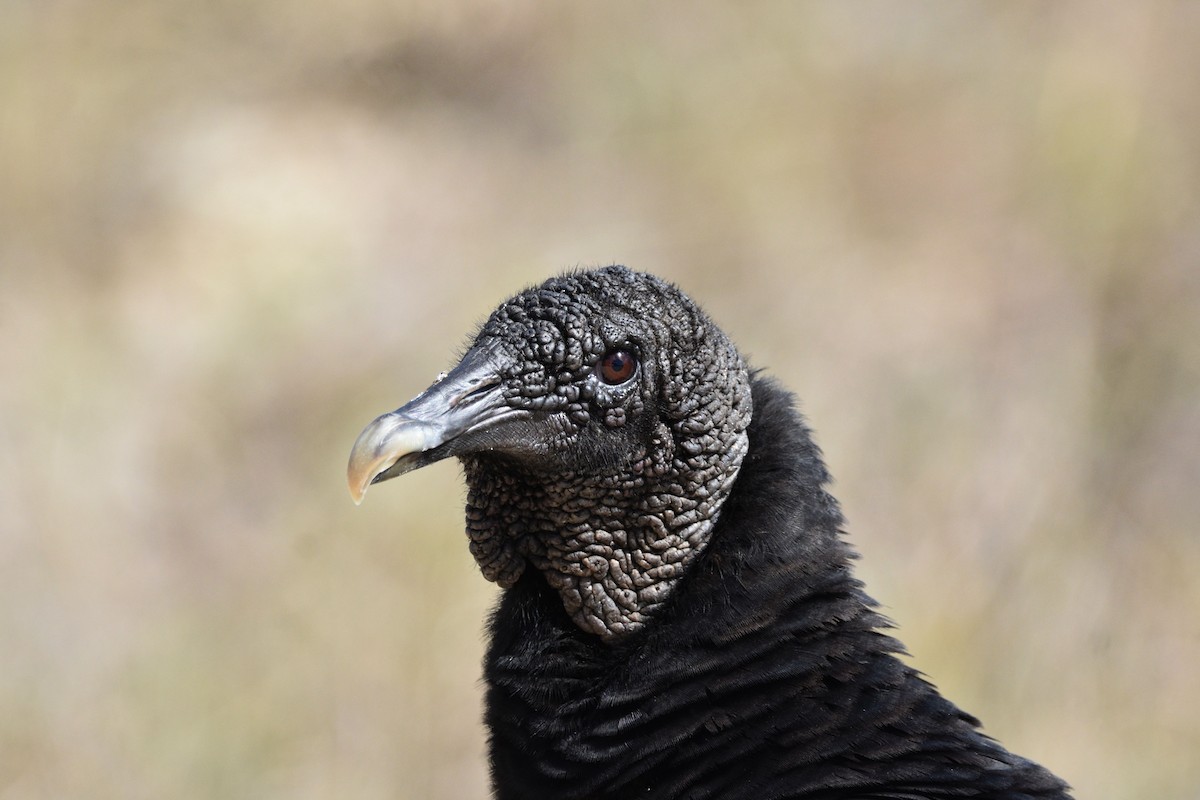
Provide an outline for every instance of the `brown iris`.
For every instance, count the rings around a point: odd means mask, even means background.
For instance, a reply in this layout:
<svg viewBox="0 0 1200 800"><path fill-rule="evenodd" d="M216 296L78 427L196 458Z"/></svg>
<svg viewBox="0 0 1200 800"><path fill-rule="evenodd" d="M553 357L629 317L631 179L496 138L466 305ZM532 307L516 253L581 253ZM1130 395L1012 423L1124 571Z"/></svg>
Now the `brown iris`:
<svg viewBox="0 0 1200 800"><path fill-rule="evenodd" d="M606 354L600 363L599 372L601 379L606 383L612 385L623 383L631 378L636 370L637 362L633 354L624 350L614 350Z"/></svg>

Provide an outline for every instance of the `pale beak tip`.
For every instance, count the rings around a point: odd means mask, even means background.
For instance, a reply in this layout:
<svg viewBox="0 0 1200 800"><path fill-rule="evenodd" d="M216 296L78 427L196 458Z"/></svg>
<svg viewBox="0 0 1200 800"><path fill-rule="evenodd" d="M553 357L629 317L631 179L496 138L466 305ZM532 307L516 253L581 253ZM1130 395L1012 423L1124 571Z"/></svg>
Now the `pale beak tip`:
<svg viewBox="0 0 1200 800"><path fill-rule="evenodd" d="M347 470L347 482L349 493L356 506L361 504L368 490L378 475L390 468L396 459L386 454L370 459L360 458L360 451L356 449L351 458Z"/></svg>
<svg viewBox="0 0 1200 800"><path fill-rule="evenodd" d="M347 478L350 494L356 505L361 503L370 485L384 473L389 471L404 457L427 450L441 442L438 432L429 425L393 412L379 416L361 432L352 449L347 467Z"/></svg>

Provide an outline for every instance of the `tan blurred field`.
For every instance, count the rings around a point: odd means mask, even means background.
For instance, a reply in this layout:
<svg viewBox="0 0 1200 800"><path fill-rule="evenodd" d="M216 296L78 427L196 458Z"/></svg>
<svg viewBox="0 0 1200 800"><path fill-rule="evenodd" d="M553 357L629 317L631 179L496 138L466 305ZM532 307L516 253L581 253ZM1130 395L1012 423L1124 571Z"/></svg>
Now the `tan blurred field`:
<svg viewBox="0 0 1200 800"><path fill-rule="evenodd" d="M344 486L345 457L362 424L424 388L501 297L566 267L617 262L666 275L697 297L753 359L797 391L828 456L868 585L896 620L917 665L1012 748L1057 770L1089 800L1200 799L1200 3L1154 2L489 3L124 0L0 0L0 800L189 798L484 798L487 793L479 682L484 617L496 591L478 575L462 534L460 477L448 462L379 488L356 510Z"/></svg>

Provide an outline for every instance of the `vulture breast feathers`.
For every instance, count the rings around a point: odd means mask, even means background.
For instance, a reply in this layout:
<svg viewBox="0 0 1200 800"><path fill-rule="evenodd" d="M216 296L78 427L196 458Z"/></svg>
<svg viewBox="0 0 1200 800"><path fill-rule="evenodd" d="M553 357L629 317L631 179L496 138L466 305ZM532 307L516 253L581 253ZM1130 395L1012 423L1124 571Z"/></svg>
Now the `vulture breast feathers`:
<svg viewBox="0 0 1200 800"><path fill-rule="evenodd" d="M851 571L852 552L840 534L843 521L820 453L787 391L749 368L732 341L680 289L653 276L617 266L557 276L502 303L482 326L462 360L409 403L370 422L353 447L347 474L356 502L370 485L451 456L461 460L467 484L466 535L483 575L505 589L490 620L486 661L486 712L494 793L499 800L706 798L761 800L789 798L1068 798L1064 782L981 733L976 719L956 707L896 656L902 648Z"/></svg>

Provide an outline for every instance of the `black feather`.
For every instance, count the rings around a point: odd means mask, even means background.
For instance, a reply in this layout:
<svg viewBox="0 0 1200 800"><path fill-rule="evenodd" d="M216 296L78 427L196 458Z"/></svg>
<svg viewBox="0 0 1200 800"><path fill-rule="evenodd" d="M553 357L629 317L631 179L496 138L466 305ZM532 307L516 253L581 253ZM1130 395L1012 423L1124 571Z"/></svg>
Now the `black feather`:
<svg viewBox="0 0 1200 800"><path fill-rule="evenodd" d="M790 396L768 379L755 378L749 453L708 545L651 625L613 645L581 631L564 612L558 596L536 573L527 573L502 599L489 624L492 640L486 659L487 710L496 798L755 798L1066 798L1066 785L1042 768L1010 753L978 730L978 721L956 708L896 656L902 646L880 630L890 627L850 571L852 553L839 534L842 519L836 501L824 490L830 476Z"/></svg>

